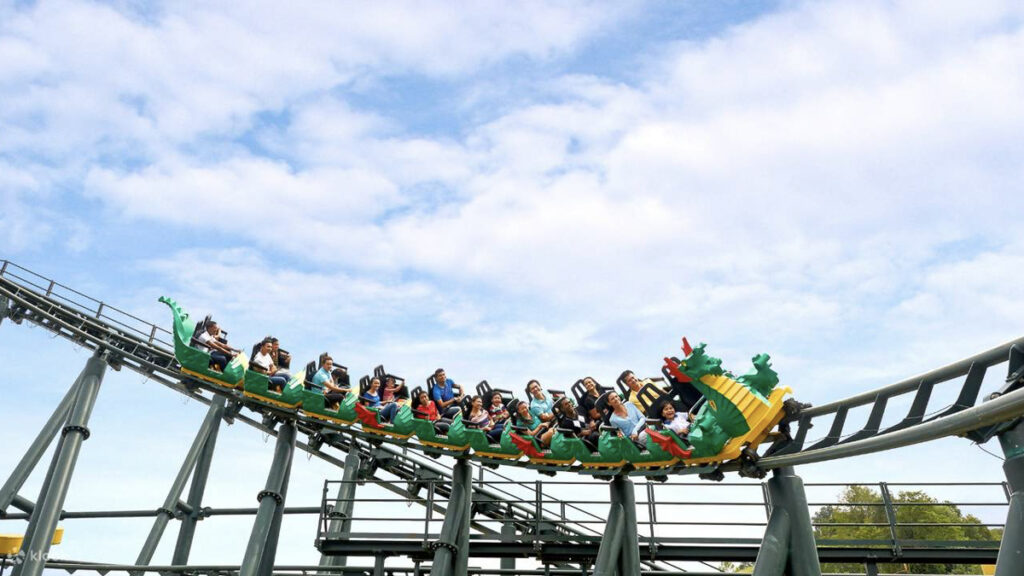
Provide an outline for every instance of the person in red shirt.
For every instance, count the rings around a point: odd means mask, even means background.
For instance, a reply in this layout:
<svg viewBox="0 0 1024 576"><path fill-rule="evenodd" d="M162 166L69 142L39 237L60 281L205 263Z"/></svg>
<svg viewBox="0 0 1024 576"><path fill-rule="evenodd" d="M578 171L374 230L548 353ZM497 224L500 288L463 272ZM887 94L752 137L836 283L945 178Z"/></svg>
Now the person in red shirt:
<svg viewBox="0 0 1024 576"><path fill-rule="evenodd" d="M436 433L442 435L446 435L450 426L450 422L441 418L438 411L436 403L430 399L426 391L421 391L413 400L412 407L415 417L428 420L432 422Z"/></svg>

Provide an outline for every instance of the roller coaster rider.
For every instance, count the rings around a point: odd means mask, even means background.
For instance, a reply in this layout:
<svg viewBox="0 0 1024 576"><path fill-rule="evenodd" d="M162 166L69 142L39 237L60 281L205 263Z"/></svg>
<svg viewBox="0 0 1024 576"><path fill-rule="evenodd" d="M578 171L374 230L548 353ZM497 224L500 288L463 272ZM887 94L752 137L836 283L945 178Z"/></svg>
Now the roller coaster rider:
<svg viewBox="0 0 1024 576"><path fill-rule="evenodd" d="M436 434L445 435L447 434L451 424L450 420L442 418L438 412L437 405L433 400L431 400L425 390L421 390L413 397L411 407L415 417L425 419L432 422Z"/></svg>
<svg viewBox="0 0 1024 576"><path fill-rule="evenodd" d="M444 418L451 419L460 411L460 404L464 396L460 388L459 394L455 396L454 389L455 383L446 377L446 374L443 368L438 368L435 372L433 378L434 382L432 388L432 399L437 405L438 410Z"/></svg>
<svg viewBox="0 0 1024 576"><path fill-rule="evenodd" d="M287 380L291 379L290 368L290 363L291 357L288 352L280 348L279 341L277 337L267 336L271 343L270 357L274 364L278 369L277 375L283 376Z"/></svg>
<svg viewBox="0 0 1024 576"><path fill-rule="evenodd" d="M690 426L690 417L688 413L676 411L674 404L667 397L663 397L654 403L648 413L649 418L654 419L658 419L664 427L674 432L682 438L686 438L688 434Z"/></svg>
<svg viewBox="0 0 1024 576"><path fill-rule="evenodd" d="M222 337L220 329L216 322L210 320L205 329L196 339L198 346L207 351L211 357L210 368L222 372L232 357L241 351L228 347L226 338Z"/></svg>
<svg viewBox="0 0 1024 576"><path fill-rule="evenodd" d="M272 343L270 338L266 338L261 343L260 348L253 357L251 368L256 371L267 375L269 379L271 388L276 392L280 393L288 381L287 373L279 370L277 365L273 361L270 355L272 347Z"/></svg>
<svg viewBox="0 0 1024 576"><path fill-rule="evenodd" d="M574 404L568 396L563 396L556 400L553 408L557 417L557 425L559 430L581 439L592 452L597 452L599 436L598 421L589 421L583 415L578 413Z"/></svg>
<svg viewBox="0 0 1024 576"><path fill-rule="evenodd" d="M640 447L644 447L646 435L643 431L646 422L642 412L635 407L632 403L624 402L616 392L607 392L606 404L609 416L609 424L619 429L622 434L630 439Z"/></svg>
<svg viewBox="0 0 1024 576"><path fill-rule="evenodd" d="M579 410L590 420L595 421L600 421L602 416L596 406L596 401L600 395L600 391L596 382L592 377L588 376L583 379L584 393L580 398Z"/></svg>
<svg viewBox="0 0 1024 576"><path fill-rule="evenodd" d="M331 409L336 409L337 406L349 391L349 389L338 386L334 380L333 369L333 359L329 356L325 355L322 359L322 367L314 374L312 382L314 386L322 389L326 400Z"/></svg>
<svg viewBox="0 0 1024 576"><path fill-rule="evenodd" d="M380 395L380 390L381 382L379 377L374 377L370 380L368 388L362 394L360 398L369 408L379 408L379 419L383 422L391 422L398 411L399 406L395 401L382 402Z"/></svg>
<svg viewBox="0 0 1024 576"><path fill-rule="evenodd" d="M551 423L543 421L532 413L529 406L526 402L514 399L509 404L509 412L514 413L513 420L514 426L525 430L533 435L542 447L546 447L550 445L551 439L555 431L554 427Z"/></svg>
<svg viewBox="0 0 1024 576"><path fill-rule="evenodd" d="M530 413L535 417L544 422L554 422L553 405L552 400L547 397L538 380L530 380L527 385L526 389L530 398L529 409Z"/></svg>

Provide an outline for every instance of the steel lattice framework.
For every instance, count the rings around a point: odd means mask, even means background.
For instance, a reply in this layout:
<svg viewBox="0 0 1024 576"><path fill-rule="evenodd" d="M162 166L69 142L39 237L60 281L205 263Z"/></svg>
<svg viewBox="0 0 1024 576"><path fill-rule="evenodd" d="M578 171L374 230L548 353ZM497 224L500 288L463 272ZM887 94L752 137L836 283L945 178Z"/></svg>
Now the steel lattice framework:
<svg viewBox="0 0 1024 576"><path fill-rule="evenodd" d="M545 496L543 484L537 482L534 501L528 501L501 487L507 476L488 483L473 482L474 466L482 479L480 463L460 457L451 470L417 452L419 445L312 422L206 385L179 372L168 331L7 261L0 262L0 321L30 322L96 352L0 489L0 517L30 520L14 576L38 576L45 568L237 574L267 576L276 572L467 574L469 557L500 557L505 568L514 557L533 556L544 560L550 573L593 569L593 574L670 573L679 569L666 560L756 560L755 575L820 576L819 559L862 562L869 567L884 561L976 563L993 561L995 548L934 546L923 551L898 544L894 511L887 507L894 541L888 554L873 548L831 550L815 542L803 484L792 466L870 453L956 435L982 442L998 437L1006 457L1008 518L998 557L997 576L1024 575L1024 426L1019 426L1024 402L1024 337L914 378L822 406L806 408L783 423L784 433L762 452L720 465L606 472L611 500L607 514L594 515L571 501ZM130 369L208 406L208 412L162 505L154 511L118 511L76 514L61 510L78 454L89 435L88 422L106 368ZM638 535L634 475L662 482L668 475L697 474L706 479L721 480L727 472L758 478L773 474L763 485L768 520L761 541L712 549L707 541L684 547L659 543L659 537ZM241 421L277 438L267 482L256 509L220 509L203 507L203 495L221 421ZM426 512L444 518L440 532L415 542L392 541L378 545L374 568L347 568L346 558L368 548L352 531L356 486L382 472L396 479L377 483L406 501L422 504ZM60 518L153 516L155 522L135 564L128 566L86 564L46 559L50 537ZM198 520L218 514L255 514L253 529L243 560L238 566L188 566L188 560ZM343 469L344 475L334 499L326 491L321 508L285 508L292 458L296 447ZM316 567L275 567L274 558L283 514L320 514L322 562ZM59 431L58 445L36 502L18 493ZM171 566L151 566L154 552L171 520L181 521ZM1007 384L978 401L987 369L1007 362ZM936 385L960 385L956 403L927 415ZM892 399L913 394L909 411L895 426L881 427ZM847 415L856 408L870 405L870 414L862 429L845 432ZM816 420L831 420L825 438L807 445L808 432ZM400 554L416 559L416 568L385 568L384 559ZM473 573L530 573L510 568ZM568 519L566 508L584 515ZM546 474L556 470L530 464ZM23 513L8 514L9 506ZM642 545L651 553L641 557Z"/></svg>

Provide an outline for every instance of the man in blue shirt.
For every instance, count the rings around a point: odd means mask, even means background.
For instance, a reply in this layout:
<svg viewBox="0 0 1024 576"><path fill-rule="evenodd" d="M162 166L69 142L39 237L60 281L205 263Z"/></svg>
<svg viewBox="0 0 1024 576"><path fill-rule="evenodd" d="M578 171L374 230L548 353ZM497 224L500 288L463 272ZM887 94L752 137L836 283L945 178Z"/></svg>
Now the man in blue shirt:
<svg viewBox="0 0 1024 576"><path fill-rule="evenodd" d="M454 382L446 377L446 374L443 368L438 368L435 372L433 377L434 383L432 390L432 398L437 405L438 411L444 418L452 418L460 411L459 404L464 396L462 391L456 396L454 392Z"/></svg>
<svg viewBox="0 0 1024 576"><path fill-rule="evenodd" d="M336 385L334 381L332 372L333 368L333 359L326 355L322 360L322 367L314 375L312 381L313 386L322 390L326 400L326 405L331 409L336 410L340 401L341 401L349 390Z"/></svg>

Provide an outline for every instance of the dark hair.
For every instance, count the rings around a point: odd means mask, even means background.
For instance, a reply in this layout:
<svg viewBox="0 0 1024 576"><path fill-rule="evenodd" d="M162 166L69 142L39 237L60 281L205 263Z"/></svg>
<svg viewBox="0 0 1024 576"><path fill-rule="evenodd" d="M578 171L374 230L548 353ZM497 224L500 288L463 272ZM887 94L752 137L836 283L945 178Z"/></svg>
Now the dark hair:
<svg viewBox="0 0 1024 576"><path fill-rule="evenodd" d="M632 375L633 371L629 370L625 370L619 375L619 380L625 382L626 379L628 375Z"/></svg>
<svg viewBox="0 0 1024 576"><path fill-rule="evenodd" d="M438 368L434 371L434 375L435 377L440 374L444 372L444 369L442 368Z"/></svg>
<svg viewBox="0 0 1024 576"><path fill-rule="evenodd" d="M270 337L267 339L269 339L271 343L277 343L279 342L278 338L274 337Z"/></svg>

